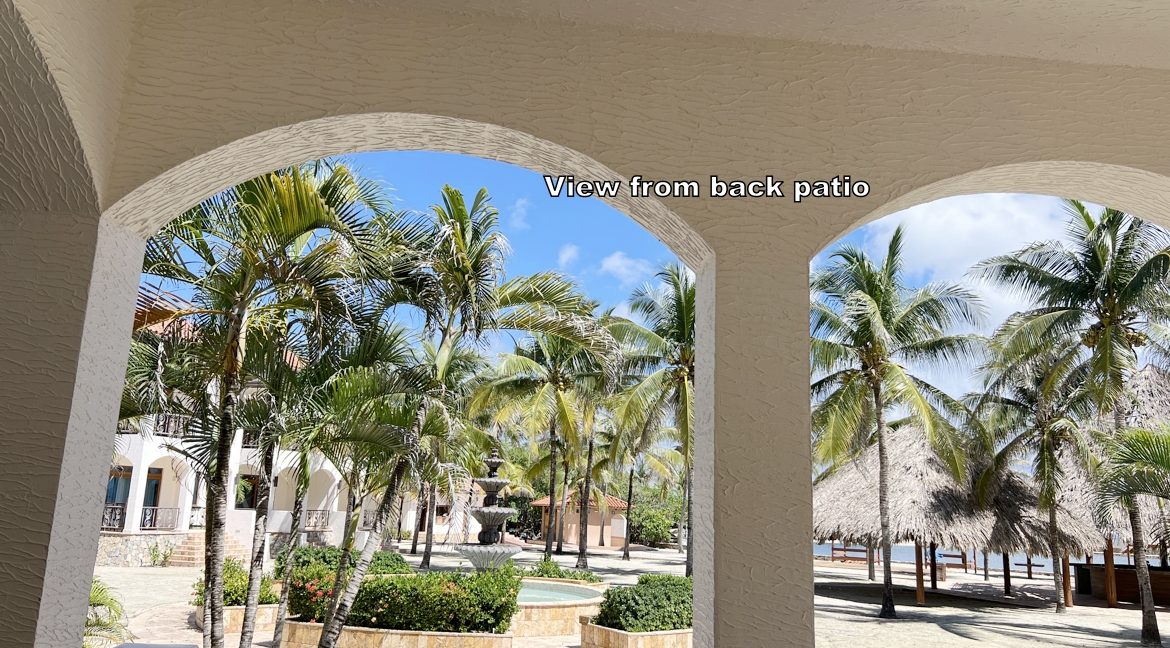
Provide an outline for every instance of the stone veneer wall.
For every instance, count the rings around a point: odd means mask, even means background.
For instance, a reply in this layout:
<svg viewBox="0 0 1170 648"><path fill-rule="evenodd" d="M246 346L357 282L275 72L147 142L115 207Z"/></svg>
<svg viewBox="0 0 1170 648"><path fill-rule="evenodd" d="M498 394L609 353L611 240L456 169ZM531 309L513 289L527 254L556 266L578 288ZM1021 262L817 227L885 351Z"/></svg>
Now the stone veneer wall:
<svg viewBox="0 0 1170 648"><path fill-rule="evenodd" d="M150 566L150 548L157 544L160 550L176 547L186 539L186 533L135 533L127 534L115 532L101 532L99 540L96 561L97 566Z"/></svg>
<svg viewBox="0 0 1170 648"><path fill-rule="evenodd" d="M274 630L279 604L265 604L257 606L255 625L255 630ZM224 606L224 632L230 634L239 634L242 628L245 606ZM201 630L203 629L204 610L203 606L196 606L194 618L196 627Z"/></svg>
<svg viewBox="0 0 1170 648"><path fill-rule="evenodd" d="M338 648L513 648L513 638L510 634L446 633L401 631L351 627L347 626L343 630L337 645ZM323 624L288 621L285 625L280 648L317 648Z"/></svg>

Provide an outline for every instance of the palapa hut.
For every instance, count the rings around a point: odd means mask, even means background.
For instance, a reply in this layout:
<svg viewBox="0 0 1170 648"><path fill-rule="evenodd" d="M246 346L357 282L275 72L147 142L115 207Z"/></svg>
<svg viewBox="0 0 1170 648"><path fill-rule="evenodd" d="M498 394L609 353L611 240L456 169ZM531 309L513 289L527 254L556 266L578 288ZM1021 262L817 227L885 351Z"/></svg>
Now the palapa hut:
<svg viewBox="0 0 1170 648"><path fill-rule="evenodd" d="M957 482L947 464L934 451L920 428L908 426L886 433L889 464L890 522L893 543L915 543L916 548L934 543L945 548L982 548L1005 555L1021 551L1031 554L1049 554L1047 514L1037 510L1038 493L1027 477L1013 472L1005 473L991 489L985 506L978 506L973 489ZM837 540L876 548L880 543L880 523L878 501L878 447L870 446L856 459L817 480L814 486L814 537L819 541ZM1078 553L1100 546L1103 538L1090 517L1062 507L1058 509L1058 549ZM915 562L920 602L925 597L921 562ZM979 473L971 467L968 477L973 483ZM1009 582L1011 564L1005 565L1005 582Z"/></svg>
<svg viewBox="0 0 1170 648"><path fill-rule="evenodd" d="M887 432L890 531L892 543L915 543L920 558L922 546L934 543L946 547L983 547L988 545L995 520L992 512L976 507L970 490L957 483L945 462L938 457L921 430L908 426ZM878 448L874 445L864 450L858 458L839 467L832 473L821 478L814 484L814 537L819 541L839 540L848 543L876 547L880 545L881 532L878 489L879 473ZM916 560L916 571L919 602L924 598L921 560Z"/></svg>

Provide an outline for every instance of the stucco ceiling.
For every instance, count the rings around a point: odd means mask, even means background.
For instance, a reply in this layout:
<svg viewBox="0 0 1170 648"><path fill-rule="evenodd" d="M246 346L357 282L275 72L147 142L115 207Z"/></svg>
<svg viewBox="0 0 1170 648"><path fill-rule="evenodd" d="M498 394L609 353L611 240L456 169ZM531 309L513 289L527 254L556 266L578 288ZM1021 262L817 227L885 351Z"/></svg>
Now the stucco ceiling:
<svg viewBox="0 0 1170 648"><path fill-rule="evenodd" d="M1165 46L1170 29L1170 2L1158 0L602 0L410 0L422 5L462 12L489 12L496 15L561 20L597 25L620 25L656 30L823 42L902 49L929 50L997 56L1013 56L1075 62L1170 68L1170 47Z"/></svg>

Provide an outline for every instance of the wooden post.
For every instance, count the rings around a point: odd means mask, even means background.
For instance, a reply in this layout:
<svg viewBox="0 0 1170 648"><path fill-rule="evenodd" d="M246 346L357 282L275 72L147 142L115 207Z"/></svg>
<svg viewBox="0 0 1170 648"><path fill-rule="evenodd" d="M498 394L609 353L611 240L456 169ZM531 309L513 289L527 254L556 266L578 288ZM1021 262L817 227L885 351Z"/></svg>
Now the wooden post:
<svg viewBox="0 0 1170 648"><path fill-rule="evenodd" d="M1106 542L1106 546L1104 554L1105 578L1105 594L1107 606L1112 608L1117 606L1117 597L1115 573L1114 558L1114 549L1111 536Z"/></svg>
<svg viewBox="0 0 1170 648"><path fill-rule="evenodd" d="M1005 553L1002 556L1004 579L1004 590L1006 596L1012 596L1011 585L1011 563L1009 554Z"/></svg>
<svg viewBox="0 0 1170 648"><path fill-rule="evenodd" d="M1066 551L1061 560L1061 566L1063 581L1063 593L1066 607L1073 607L1073 599L1070 572L1070 565L1068 553ZM1055 565L1052 567L1055 569Z"/></svg>
<svg viewBox="0 0 1170 648"><path fill-rule="evenodd" d="M931 590L937 590L937 547L936 543L932 542L929 545L930 557L930 572Z"/></svg>
<svg viewBox="0 0 1170 648"><path fill-rule="evenodd" d="M915 552L916 598L916 603L920 606L925 605L925 600L924 577L923 571L922 548L920 543L915 541Z"/></svg>
<svg viewBox="0 0 1170 648"><path fill-rule="evenodd" d="M989 581L989 553L987 549L982 550L983 564L983 581Z"/></svg>
<svg viewBox="0 0 1170 648"><path fill-rule="evenodd" d="M1033 576L1033 566L1032 557L1029 553L1026 558L1026 564L1027 578L1032 580Z"/></svg>
<svg viewBox="0 0 1170 648"><path fill-rule="evenodd" d="M866 549L867 571L868 580L872 581L876 581L875 558L875 552L872 546L867 546Z"/></svg>

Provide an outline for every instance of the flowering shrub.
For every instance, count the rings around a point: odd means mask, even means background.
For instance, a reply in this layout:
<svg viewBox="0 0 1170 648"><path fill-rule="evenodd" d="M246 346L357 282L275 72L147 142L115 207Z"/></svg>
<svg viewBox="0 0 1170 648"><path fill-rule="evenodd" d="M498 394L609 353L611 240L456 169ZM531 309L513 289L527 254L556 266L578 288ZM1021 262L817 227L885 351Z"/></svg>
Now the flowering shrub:
<svg viewBox="0 0 1170 648"><path fill-rule="evenodd" d="M299 546L293 553L291 562L295 573L296 569L314 564L322 564L330 567L335 570L340 561L342 553L341 548L330 546L326 547L306 546ZM371 575L384 574L396 574L411 573L412 569L402 556L396 552L378 551L373 555L371 564L367 573ZM275 576L283 579L285 558L284 552L280 552L276 558ZM359 559L359 553L354 550L351 554L351 565Z"/></svg>
<svg viewBox="0 0 1170 648"><path fill-rule="evenodd" d="M515 568L508 566L500 569L475 573L470 575L442 572L430 573L411 578L383 578L368 580L363 583L347 620L347 625L387 629L442 632L472 632L505 633L518 607L517 598L520 586L520 574ZM335 573L317 565L294 570L289 597L289 611L302 620L321 621L327 611Z"/></svg>
<svg viewBox="0 0 1170 648"><path fill-rule="evenodd" d="M337 568L321 563L312 563L305 566L295 568L292 573L288 598L288 605L291 613L306 621L320 622L324 619L330 605Z"/></svg>

